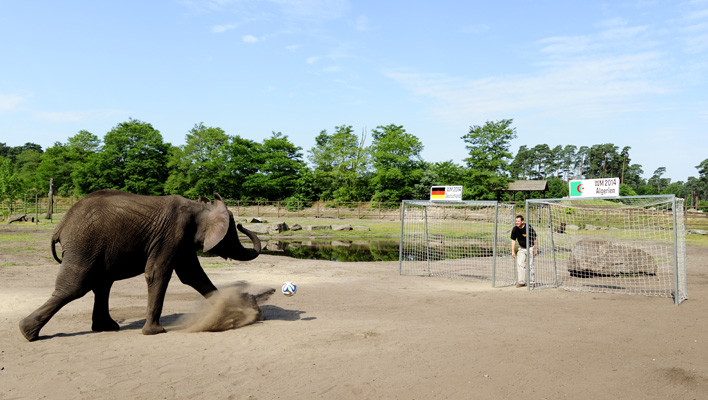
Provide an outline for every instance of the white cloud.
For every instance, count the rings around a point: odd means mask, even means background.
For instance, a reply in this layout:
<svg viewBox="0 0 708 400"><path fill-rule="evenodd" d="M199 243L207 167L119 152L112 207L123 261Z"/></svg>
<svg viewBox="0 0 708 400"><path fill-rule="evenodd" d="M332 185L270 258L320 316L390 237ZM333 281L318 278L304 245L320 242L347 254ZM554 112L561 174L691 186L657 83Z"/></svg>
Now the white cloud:
<svg viewBox="0 0 708 400"><path fill-rule="evenodd" d="M684 50L690 54L697 54L702 53L708 50L708 9L702 9L698 10L692 10L684 14L681 23L680 31L683 35ZM708 5L708 1L702 3L696 2L691 5Z"/></svg>
<svg viewBox="0 0 708 400"><path fill-rule="evenodd" d="M371 22L369 18L363 15L360 15L356 20L354 25L354 29L358 31L369 31L373 29L371 25Z"/></svg>
<svg viewBox="0 0 708 400"><path fill-rule="evenodd" d="M313 64L317 62L320 58L321 57L315 56L311 57L310 57L306 60L308 64Z"/></svg>
<svg viewBox="0 0 708 400"><path fill-rule="evenodd" d="M6 94L0 93L0 112L8 112L17 110L18 106L26 101L29 96L22 96L14 94Z"/></svg>
<svg viewBox="0 0 708 400"><path fill-rule="evenodd" d="M337 72L341 70L341 67L339 66L330 66L323 68L323 72L330 73Z"/></svg>
<svg viewBox="0 0 708 400"><path fill-rule="evenodd" d="M222 33L236 28L238 24L229 24L225 25L218 25L211 28L212 33Z"/></svg>
<svg viewBox="0 0 708 400"><path fill-rule="evenodd" d="M256 37L252 35L246 35L242 37L243 42L248 43L255 43L259 41L260 40Z"/></svg>
<svg viewBox="0 0 708 400"><path fill-rule="evenodd" d="M657 54L647 53L599 59L568 62L538 71L534 74L474 79L444 75L395 72L386 74L418 95L433 98L440 104L433 109L434 114L443 119L453 122L457 120L484 119L490 115L499 116L532 113L564 117L570 114L578 118L601 118L645 109L645 97L669 92L661 83L642 73L653 64L659 62Z"/></svg>
<svg viewBox="0 0 708 400"><path fill-rule="evenodd" d="M592 45L591 37L586 36L575 36L571 37L552 37L543 39L537 42L543 46L540 50L541 52L551 54L566 54L583 52L591 49Z"/></svg>
<svg viewBox="0 0 708 400"><path fill-rule="evenodd" d="M690 21L708 18L708 9L703 9L701 10L696 10L686 15L686 19Z"/></svg>
<svg viewBox="0 0 708 400"><path fill-rule="evenodd" d="M300 45L289 45L291 46L286 46L285 49L289 51L293 52L297 50L303 46Z"/></svg>
<svg viewBox="0 0 708 400"><path fill-rule="evenodd" d="M349 7L347 0L268 0L272 3L279 5L283 13L289 16L302 18L329 19L337 18L343 15Z"/></svg>
<svg viewBox="0 0 708 400"><path fill-rule="evenodd" d="M463 121L487 119L491 116L506 118L511 115L537 114L561 119L619 117L623 113L648 109L651 97L676 91L660 73L666 62L666 56L647 35L648 26L630 26L623 19L609 19L598 23L599 31L585 35L549 37L536 42L539 59L528 68L529 73L505 76L469 77L401 71L390 72L385 75L413 91L417 95L435 100L432 112L440 119L457 124Z"/></svg>

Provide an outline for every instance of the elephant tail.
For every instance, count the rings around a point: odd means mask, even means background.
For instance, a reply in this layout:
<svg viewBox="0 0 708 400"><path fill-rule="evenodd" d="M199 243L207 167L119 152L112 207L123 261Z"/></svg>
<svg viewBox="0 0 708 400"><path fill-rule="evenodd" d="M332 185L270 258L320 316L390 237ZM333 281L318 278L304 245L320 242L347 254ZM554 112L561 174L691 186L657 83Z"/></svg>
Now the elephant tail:
<svg viewBox="0 0 708 400"><path fill-rule="evenodd" d="M51 240L51 248L52 254L54 258L57 262L61 264L62 260L58 257L56 250L56 243L61 243L60 238L60 232L61 230L59 226L58 228L54 233Z"/></svg>

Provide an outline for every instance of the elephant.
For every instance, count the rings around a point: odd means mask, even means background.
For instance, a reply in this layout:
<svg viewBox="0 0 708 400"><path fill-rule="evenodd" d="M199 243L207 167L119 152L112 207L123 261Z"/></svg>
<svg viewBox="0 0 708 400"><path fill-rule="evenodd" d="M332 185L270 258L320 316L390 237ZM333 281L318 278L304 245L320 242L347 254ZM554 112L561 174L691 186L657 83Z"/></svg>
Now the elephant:
<svg viewBox="0 0 708 400"><path fill-rule="evenodd" d="M114 282L144 274L147 282L148 298L145 323L142 329L142 334L151 335L165 332L159 321L168 284L174 270L182 283L192 287L207 299L217 290L200 265L197 254L199 250L228 259L247 261L255 259L261 253L261 244L257 236L240 224L236 225L233 216L217 192L212 203L203 197L196 201L175 195L151 196L132 194L116 190L101 190L88 195L72 206L57 226L51 240L52 255L60 265L53 293L45 303L19 323L21 333L30 342L36 340L42 327L64 306L92 291L95 295L92 316L92 331L118 331L120 326L109 315L109 293ZM253 249L245 248L239 240L237 229L247 236L253 243ZM57 257L56 242L61 244L61 258Z"/></svg>

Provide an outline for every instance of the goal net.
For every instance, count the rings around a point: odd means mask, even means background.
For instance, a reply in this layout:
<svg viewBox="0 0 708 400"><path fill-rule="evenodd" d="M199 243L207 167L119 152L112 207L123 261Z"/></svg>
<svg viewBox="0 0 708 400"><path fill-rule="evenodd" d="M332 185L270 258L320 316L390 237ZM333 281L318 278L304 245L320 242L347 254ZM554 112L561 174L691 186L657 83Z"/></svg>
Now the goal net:
<svg viewBox="0 0 708 400"><path fill-rule="evenodd" d="M636 196L612 198L578 199L535 199L526 201L526 222L537 232L539 253L534 260L535 283L533 288L556 287L576 291L599 292L668 297L673 298L676 305L687 299L686 280L686 255L683 199L670 195Z"/></svg>
<svg viewBox="0 0 708 400"><path fill-rule="evenodd" d="M507 286L515 283L515 266L509 250L509 233L514 223L514 206L493 201L420 201L404 200L402 204L399 264L399 273L403 275L438 276L473 279L490 280L493 286Z"/></svg>

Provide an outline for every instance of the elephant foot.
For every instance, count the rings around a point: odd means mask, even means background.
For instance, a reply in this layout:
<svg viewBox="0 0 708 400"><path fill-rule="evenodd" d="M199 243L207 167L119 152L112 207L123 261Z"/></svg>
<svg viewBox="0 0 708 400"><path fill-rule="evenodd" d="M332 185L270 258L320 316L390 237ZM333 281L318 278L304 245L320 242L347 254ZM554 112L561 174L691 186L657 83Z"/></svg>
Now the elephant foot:
<svg viewBox="0 0 708 400"><path fill-rule="evenodd" d="M146 323L142 330L142 334L147 335L154 335L162 333L164 333L167 331L161 325L157 324L152 324L150 325Z"/></svg>
<svg viewBox="0 0 708 400"><path fill-rule="evenodd" d="M111 331L119 331L120 327L117 322L109 318L110 319L104 320L93 321L92 326L92 331L96 332Z"/></svg>
<svg viewBox="0 0 708 400"><path fill-rule="evenodd" d="M30 316L20 321L19 326L20 330L22 334L27 340L31 342L36 340L39 336L39 331L41 328L41 326L38 326L36 322L34 323L30 320Z"/></svg>

